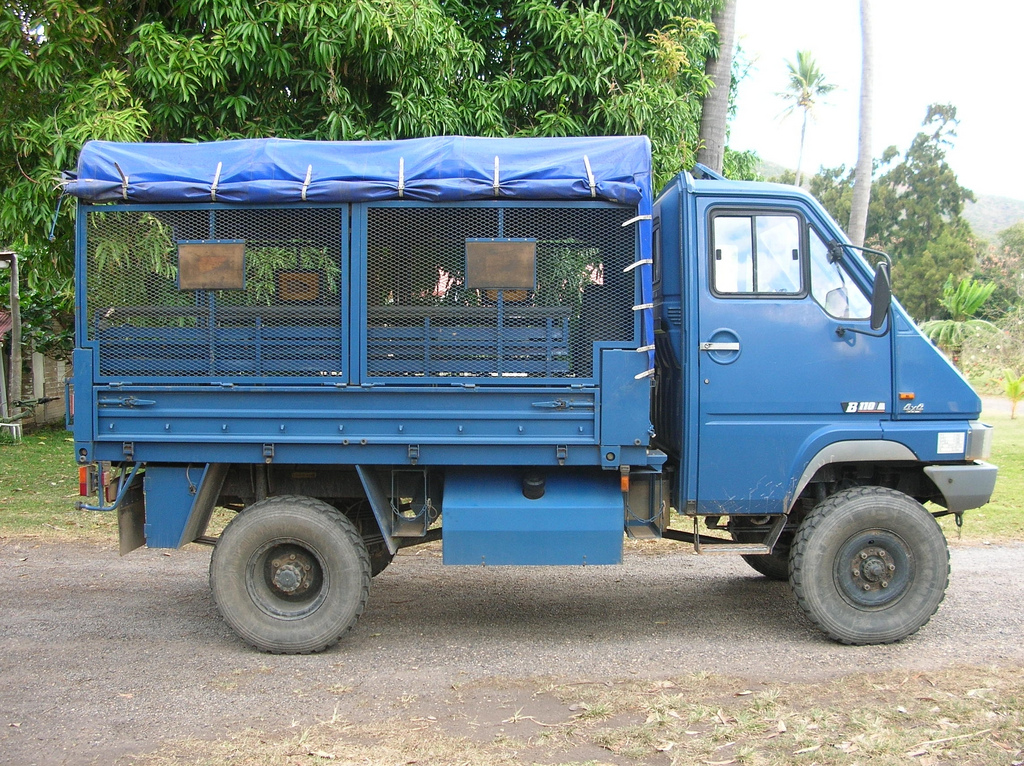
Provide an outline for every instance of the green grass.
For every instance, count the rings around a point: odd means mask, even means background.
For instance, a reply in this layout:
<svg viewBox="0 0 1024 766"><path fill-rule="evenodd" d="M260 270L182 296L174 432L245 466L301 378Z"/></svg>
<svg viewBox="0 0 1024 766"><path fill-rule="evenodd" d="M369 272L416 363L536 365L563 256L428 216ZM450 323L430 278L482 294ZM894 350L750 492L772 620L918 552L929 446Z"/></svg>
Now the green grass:
<svg viewBox="0 0 1024 766"><path fill-rule="evenodd" d="M27 433L21 442L0 441L0 535L7 536L13 535L43 537L71 537L91 539L116 539L116 515L111 513L91 513L75 509L75 503L80 500L77 469L74 459L71 435L63 429L53 428Z"/></svg>
<svg viewBox="0 0 1024 766"><path fill-rule="evenodd" d="M942 518L941 523L948 538L952 541L959 539L969 543L995 543L1024 540L1024 416L1013 420L1004 414L991 414L986 412L981 419L995 428L992 451L990 461L1000 468L992 501L984 507L965 512L961 539L952 517Z"/></svg>

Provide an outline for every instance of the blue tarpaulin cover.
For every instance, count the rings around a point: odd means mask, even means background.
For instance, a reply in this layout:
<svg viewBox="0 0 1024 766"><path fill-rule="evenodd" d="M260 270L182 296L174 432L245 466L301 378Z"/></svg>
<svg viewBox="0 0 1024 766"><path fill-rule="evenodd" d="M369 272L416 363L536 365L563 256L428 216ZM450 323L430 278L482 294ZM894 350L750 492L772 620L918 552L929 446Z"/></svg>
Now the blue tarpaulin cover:
<svg viewBox="0 0 1024 766"><path fill-rule="evenodd" d="M255 139L185 144L90 142L81 151L76 178L66 183L66 192L87 202L210 202L272 204L303 201L318 202L361 202L400 198L433 202L490 199L600 199L636 205L651 198L650 144L647 137L502 138L440 137L395 141L365 142L323 142L282 139Z"/></svg>
<svg viewBox="0 0 1024 766"><path fill-rule="evenodd" d="M512 138L438 137L397 141L327 142L280 139L253 139L183 144L88 142L80 153L77 176L65 182L65 192L87 203L206 203L290 205L359 202L401 199L431 202L453 202L473 200L604 200L636 206L639 216L641 305L643 349L648 351L653 369L652 271L650 267L652 194L650 142L645 136L633 137Z"/></svg>

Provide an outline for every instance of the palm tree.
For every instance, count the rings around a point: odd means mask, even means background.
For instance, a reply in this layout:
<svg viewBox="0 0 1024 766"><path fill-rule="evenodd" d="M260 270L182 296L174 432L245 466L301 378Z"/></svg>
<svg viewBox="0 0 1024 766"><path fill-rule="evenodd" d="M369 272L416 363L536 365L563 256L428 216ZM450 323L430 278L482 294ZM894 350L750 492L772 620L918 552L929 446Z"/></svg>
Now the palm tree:
<svg viewBox="0 0 1024 766"><path fill-rule="evenodd" d="M732 77L732 65L735 36L736 8L737 0L726 0L712 16L712 20L718 32L719 44L718 51L707 58L705 70L714 85L703 101L700 130L701 145L697 152L697 161L717 172L722 173L726 138L729 100Z"/></svg>
<svg viewBox="0 0 1024 766"><path fill-rule="evenodd" d="M862 247L865 240L872 179L873 163L871 155L872 105L872 49L870 15L870 0L861 0L862 50L862 76L861 87L858 153L848 229L848 233L853 244Z"/></svg>
<svg viewBox="0 0 1024 766"><path fill-rule="evenodd" d="M809 51L797 51L795 66L790 60L785 61L789 74L789 83L786 91L778 95L791 102L783 114L788 115L799 109L803 111L800 139L800 144L795 183L798 187L802 179L802 164L808 118L820 98L833 91L836 86L826 81Z"/></svg>
<svg viewBox="0 0 1024 766"><path fill-rule="evenodd" d="M970 278L963 279L954 287L954 278L951 273L943 286L943 297L938 300L951 318L925 322L921 326L922 332L950 357L956 363L964 343L970 334L982 332L998 332L998 328L990 322L973 317L995 290L995 283L983 283Z"/></svg>

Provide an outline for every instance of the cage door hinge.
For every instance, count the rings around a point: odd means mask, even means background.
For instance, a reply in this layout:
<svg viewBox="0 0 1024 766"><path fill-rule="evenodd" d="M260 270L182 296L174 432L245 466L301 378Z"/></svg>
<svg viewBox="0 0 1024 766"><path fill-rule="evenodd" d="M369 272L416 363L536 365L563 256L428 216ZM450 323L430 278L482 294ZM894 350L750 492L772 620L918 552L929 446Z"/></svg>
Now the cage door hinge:
<svg viewBox="0 0 1024 766"><path fill-rule="evenodd" d="M408 445L408 459L412 465L417 465L420 455L420 449L419 445Z"/></svg>
<svg viewBox="0 0 1024 766"><path fill-rule="evenodd" d="M263 455L265 463L270 463L273 461L275 454L275 446L272 444L263 444Z"/></svg>
<svg viewBox="0 0 1024 766"><path fill-rule="evenodd" d="M564 466L567 458L568 452L568 447L564 445L558 445L556 448L556 457L558 464Z"/></svg>
<svg viewBox="0 0 1024 766"><path fill-rule="evenodd" d="M123 442L122 447L123 455L126 460L131 461L134 459L134 443L130 442Z"/></svg>

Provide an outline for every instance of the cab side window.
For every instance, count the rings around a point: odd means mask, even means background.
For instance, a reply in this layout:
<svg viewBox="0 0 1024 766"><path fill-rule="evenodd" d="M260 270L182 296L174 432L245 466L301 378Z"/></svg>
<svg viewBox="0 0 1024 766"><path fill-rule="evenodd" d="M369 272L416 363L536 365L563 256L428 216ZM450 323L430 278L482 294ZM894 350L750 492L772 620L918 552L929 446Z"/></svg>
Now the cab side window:
<svg viewBox="0 0 1024 766"><path fill-rule="evenodd" d="M804 292L800 255L801 229L800 220L794 215L779 213L747 214L724 212L712 217L712 267L714 292L723 295L798 295Z"/></svg>
<svg viewBox="0 0 1024 766"><path fill-rule="evenodd" d="M831 258L829 247L815 230L809 226L809 244L811 271L811 290L814 300L832 317L842 319L866 319L870 317L871 311L870 301L859 288L844 272L840 264Z"/></svg>

